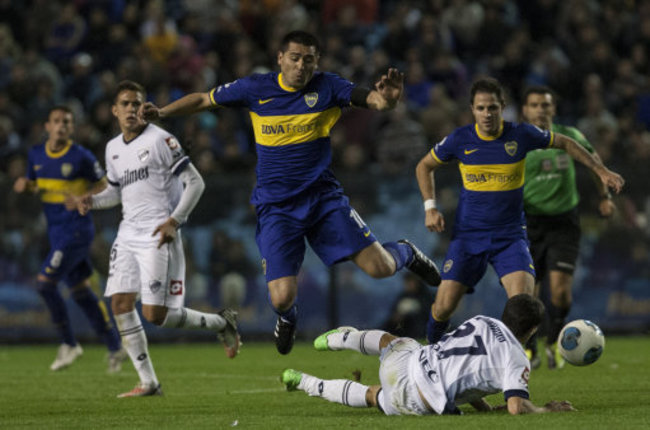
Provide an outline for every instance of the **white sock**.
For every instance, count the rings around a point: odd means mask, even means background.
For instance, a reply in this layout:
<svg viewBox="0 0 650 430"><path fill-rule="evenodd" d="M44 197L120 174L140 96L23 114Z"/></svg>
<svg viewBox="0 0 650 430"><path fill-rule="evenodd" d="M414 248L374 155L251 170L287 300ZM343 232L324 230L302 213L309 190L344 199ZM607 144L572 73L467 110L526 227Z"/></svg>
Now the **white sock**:
<svg viewBox="0 0 650 430"><path fill-rule="evenodd" d="M380 341L382 336L388 332L377 330L364 330L362 331L338 332L328 335L327 339L329 349L334 350L353 350L368 355L380 355Z"/></svg>
<svg viewBox="0 0 650 430"><path fill-rule="evenodd" d="M114 315L116 323L122 339L122 345L126 350L140 378L142 384L158 386L158 380L154 370L153 365L148 352L148 345L146 336L139 316L136 310L127 313Z"/></svg>
<svg viewBox="0 0 650 430"><path fill-rule="evenodd" d="M220 331L225 327L226 323L224 318L217 314L205 313L184 307L182 308L168 308L166 318L161 327L176 328L197 328Z"/></svg>
<svg viewBox="0 0 650 430"><path fill-rule="evenodd" d="M353 407L368 407L366 400L366 393L369 387L354 381L341 379L335 380L323 380L307 374L303 373L302 379L297 388L305 392L311 396L321 397L329 401Z"/></svg>

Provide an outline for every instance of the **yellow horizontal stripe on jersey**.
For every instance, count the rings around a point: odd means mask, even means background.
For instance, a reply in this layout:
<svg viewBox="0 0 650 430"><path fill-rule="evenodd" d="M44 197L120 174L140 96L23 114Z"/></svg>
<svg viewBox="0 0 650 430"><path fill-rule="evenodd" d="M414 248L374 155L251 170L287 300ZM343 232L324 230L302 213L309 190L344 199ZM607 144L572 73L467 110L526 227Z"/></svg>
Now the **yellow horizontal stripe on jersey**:
<svg viewBox="0 0 650 430"><path fill-rule="evenodd" d="M89 181L83 178L78 178L73 180L69 180L48 178L37 178L36 183L38 188L41 192L41 200L45 203L64 203L65 194L80 195L86 192L89 186Z"/></svg>
<svg viewBox="0 0 650 430"><path fill-rule="evenodd" d="M524 185L525 158L520 161L509 164L473 165L459 163L459 167L465 189L472 191L486 192L503 191L507 191L517 189Z"/></svg>
<svg viewBox="0 0 650 430"><path fill-rule="evenodd" d="M315 140L319 138L328 137L331 129L341 115L341 109L338 107L333 107L322 112L292 115L262 116L250 111L250 115L253 125L256 142L261 145L266 146L283 146L307 142Z"/></svg>

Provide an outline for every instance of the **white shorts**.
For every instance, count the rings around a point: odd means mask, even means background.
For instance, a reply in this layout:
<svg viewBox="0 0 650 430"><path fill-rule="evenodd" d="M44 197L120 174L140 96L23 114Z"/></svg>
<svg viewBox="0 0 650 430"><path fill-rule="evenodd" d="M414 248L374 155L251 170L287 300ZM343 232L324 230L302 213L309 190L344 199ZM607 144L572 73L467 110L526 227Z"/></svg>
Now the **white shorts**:
<svg viewBox="0 0 650 430"><path fill-rule="evenodd" d="M181 235L179 230L176 238L173 242L163 245L159 250L157 247L159 236L151 237L152 230L144 230L136 235L123 233L121 228L111 250L108 277L105 296L109 297L118 293L138 293L143 304L165 306L169 308L179 308L183 306L185 293L185 262Z"/></svg>
<svg viewBox="0 0 650 430"><path fill-rule="evenodd" d="M379 375L382 388L378 397L379 406L386 415L425 415L433 413L424 405L415 383L409 379L409 365L412 355L418 352L422 345L414 339L408 338L396 338L381 352Z"/></svg>

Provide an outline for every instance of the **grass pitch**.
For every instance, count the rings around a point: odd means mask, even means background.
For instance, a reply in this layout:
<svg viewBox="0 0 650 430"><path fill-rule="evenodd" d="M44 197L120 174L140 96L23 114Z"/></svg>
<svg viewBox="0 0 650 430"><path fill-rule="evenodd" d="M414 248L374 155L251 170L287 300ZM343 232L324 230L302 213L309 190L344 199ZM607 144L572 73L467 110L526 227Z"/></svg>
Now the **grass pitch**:
<svg viewBox="0 0 650 430"><path fill-rule="evenodd" d="M650 342L648 337L608 337L604 355L593 365L581 368L568 365L560 371L548 371L544 365L532 373L530 385L532 399L537 405L552 400L569 399L579 412L512 417L503 412L481 414L462 406L465 416L387 417L374 409L355 409L309 397L301 392L285 392L277 379L284 368L291 367L326 378L353 378L353 372L360 371L362 384L377 384L378 359L351 352L316 352L307 343L298 343L289 356L278 356L272 343L246 343L237 359L228 360L219 344L150 344L150 352L165 394L163 397L116 399L116 394L130 390L138 380L130 363L126 362L123 371L116 375L106 375L105 350L97 345L84 345L84 356L69 369L53 373L48 368L56 353L56 345L22 346L1 346L0 351L0 429L22 428L109 429L123 428L142 429L157 428L266 429L363 428L367 429L424 428L483 429L487 428L560 429L650 429ZM487 398L491 404L504 403L501 394Z"/></svg>

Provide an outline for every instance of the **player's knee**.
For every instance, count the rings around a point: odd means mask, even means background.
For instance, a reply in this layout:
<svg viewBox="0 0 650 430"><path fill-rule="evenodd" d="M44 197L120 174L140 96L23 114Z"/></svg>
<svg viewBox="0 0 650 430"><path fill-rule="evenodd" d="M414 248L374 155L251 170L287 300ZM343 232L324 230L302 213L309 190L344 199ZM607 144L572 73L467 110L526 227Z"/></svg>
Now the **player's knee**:
<svg viewBox="0 0 650 430"><path fill-rule="evenodd" d="M151 323L158 326L162 326L166 319L167 309L158 307L154 308L145 306L142 307L142 313L145 319Z"/></svg>
<svg viewBox="0 0 650 430"><path fill-rule="evenodd" d="M290 294L280 295L272 296L272 299L271 299L273 307L282 312L288 310L294 304L295 300L295 296Z"/></svg>
<svg viewBox="0 0 650 430"><path fill-rule="evenodd" d="M131 312L135 309L135 297L132 298L128 295L115 294L111 298L111 309L114 315L119 315Z"/></svg>

